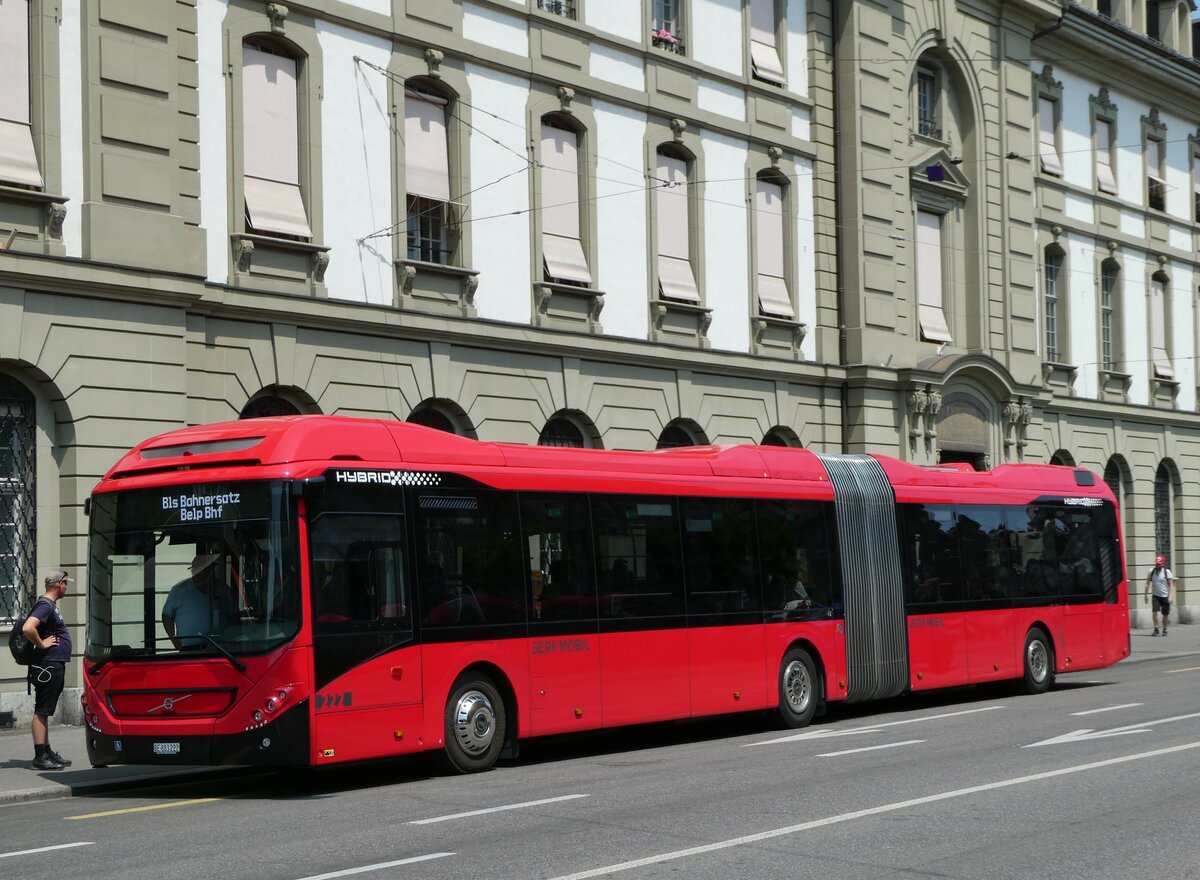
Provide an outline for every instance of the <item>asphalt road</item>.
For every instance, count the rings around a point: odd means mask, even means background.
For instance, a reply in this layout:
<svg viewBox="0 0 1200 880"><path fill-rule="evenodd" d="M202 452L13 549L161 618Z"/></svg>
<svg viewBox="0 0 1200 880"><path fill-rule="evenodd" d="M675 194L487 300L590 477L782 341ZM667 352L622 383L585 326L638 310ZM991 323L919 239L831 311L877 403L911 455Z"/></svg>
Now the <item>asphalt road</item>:
<svg viewBox="0 0 1200 880"><path fill-rule="evenodd" d="M666 725L527 744L518 760L476 777L443 775L428 758L311 773L257 774L158 789L0 806L0 869L10 876L50 875L105 880L376 878L721 878L1056 878L1197 878L1200 858L1193 832L1200 824L1200 658L1177 658L1061 677L1054 692L1031 698L1003 688L976 688L834 710L803 733L769 728L759 716Z"/></svg>

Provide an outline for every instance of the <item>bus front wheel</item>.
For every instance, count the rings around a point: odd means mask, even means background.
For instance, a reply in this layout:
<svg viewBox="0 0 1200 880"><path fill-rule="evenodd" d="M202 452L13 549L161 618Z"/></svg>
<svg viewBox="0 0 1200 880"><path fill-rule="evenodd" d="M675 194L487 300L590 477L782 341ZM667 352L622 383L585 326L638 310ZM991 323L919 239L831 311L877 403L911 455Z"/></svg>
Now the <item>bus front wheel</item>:
<svg viewBox="0 0 1200 880"><path fill-rule="evenodd" d="M1046 692L1054 682L1054 651L1044 631L1035 627L1028 632L1023 652L1024 662L1023 688L1027 694L1038 694Z"/></svg>
<svg viewBox="0 0 1200 880"><path fill-rule="evenodd" d="M788 728L803 728L811 722L816 713L821 697L821 685L813 659L805 649L793 648L787 652L781 664L779 676L779 715L783 725Z"/></svg>
<svg viewBox="0 0 1200 880"><path fill-rule="evenodd" d="M445 752L450 765L459 773L473 773L489 769L496 763L504 743L506 728L506 713L503 701L495 685L485 676L469 672L460 677L452 689L445 709Z"/></svg>

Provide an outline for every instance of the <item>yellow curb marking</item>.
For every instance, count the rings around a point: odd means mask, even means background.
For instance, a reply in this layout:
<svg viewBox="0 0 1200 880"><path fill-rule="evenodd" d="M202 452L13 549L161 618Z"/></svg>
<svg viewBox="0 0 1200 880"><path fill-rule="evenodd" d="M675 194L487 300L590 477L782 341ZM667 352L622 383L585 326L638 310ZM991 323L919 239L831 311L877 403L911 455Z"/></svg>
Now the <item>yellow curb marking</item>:
<svg viewBox="0 0 1200 880"><path fill-rule="evenodd" d="M211 797L172 802L155 805L136 807L65 817L69 820L79 820L99 818L161 809L207 803L220 800L220 798Z"/></svg>

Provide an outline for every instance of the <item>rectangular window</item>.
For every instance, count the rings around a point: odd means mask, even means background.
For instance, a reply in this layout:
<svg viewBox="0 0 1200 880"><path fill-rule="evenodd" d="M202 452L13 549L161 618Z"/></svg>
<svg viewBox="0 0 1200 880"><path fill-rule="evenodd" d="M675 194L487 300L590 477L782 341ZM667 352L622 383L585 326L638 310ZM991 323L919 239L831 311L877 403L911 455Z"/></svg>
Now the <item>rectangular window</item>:
<svg viewBox="0 0 1200 880"><path fill-rule="evenodd" d="M41 189L44 184L39 167L32 137L30 75L30 17L29 0L1 0L0 5L0 182Z"/></svg>
<svg viewBox="0 0 1200 880"><path fill-rule="evenodd" d="M901 515L905 521L905 539L906 569L909 573L906 598L911 605L925 605L961 602L964 597L962 563L956 532L957 516L953 506L930 504L910 504L901 507Z"/></svg>
<svg viewBox="0 0 1200 880"><path fill-rule="evenodd" d="M549 13L571 19L575 19L577 15L575 0L538 0L537 5L538 8Z"/></svg>
<svg viewBox="0 0 1200 880"><path fill-rule="evenodd" d="M1145 142L1145 158L1147 182L1147 204L1152 209L1165 211L1166 184L1165 177L1165 143L1161 140L1150 138Z"/></svg>
<svg viewBox="0 0 1200 880"><path fill-rule="evenodd" d="M516 495L512 493L481 491L443 491L422 490L418 492L415 540L416 566L423 630L427 641L460 638L462 627L509 627L510 634L523 633L526 620L522 553L518 543Z"/></svg>
<svg viewBox="0 0 1200 880"><path fill-rule="evenodd" d="M1167 280L1154 277L1151 281L1151 317L1152 355L1155 377L1165 379L1173 379L1174 373L1167 341Z"/></svg>
<svg viewBox="0 0 1200 880"><path fill-rule="evenodd" d="M1059 279L1063 263L1063 256L1055 251L1048 251L1045 256L1044 271L1043 299L1045 342L1045 359L1052 363L1058 363L1060 355L1058 327Z"/></svg>
<svg viewBox="0 0 1200 880"><path fill-rule="evenodd" d="M753 77L782 86L786 81L776 41L777 25L776 0L751 0L751 39L750 48Z"/></svg>
<svg viewBox="0 0 1200 880"><path fill-rule="evenodd" d="M684 499L682 503L683 541L688 615L691 625L708 626L722 622L731 623L744 619L762 620L753 502L743 500L717 499Z"/></svg>
<svg viewBox="0 0 1200 880"><path fill-rule="evenodd" d="M1193 218L1195 223L1200 223L1200 154L1193 156L1192 165L1193 203Z"/></svg>
<svg viewBox="0 0 1200 880"><path fill-rule="evenodd" d="M1115 172L1113 160L1113 122L1097 118L1095 122L1095 154L1097 185L1100 191L1114 195L1118 192L1115 178Z"/></svg>
<svg viewBox="0 0 1200 880"><path fill-rule="evenodd" d="M938 101L938 79L935 71L921 67L917 73L917 95L918 133L924 136L941 139L941 131L938 125L937 105Z"/></svg>
<svg viewBox="0 0 1200 880"><path fill-rule="evenodd" d="M1042 171L1056 176L1062 176L1063 170L1058 147L1058 138L1059 102L1045 97L1039 97L1039 149Z"/></svg>
<svg viewBox="0 0 1200 880"><path fill-rule="evenodd" d="M928 341L948 343L952 340L945 316L943 278L943 215L932 211L918 210L917 215L917 232L916 255L919 308L919 320L922 338Z"/></svg>
<svg viewBox="0 0 1200 880"><path fill-rule="evenodd" d="M449 252L447 246L447 206L445 202L426 198L420 196L410 195L407 201L406 223L407 227L407 259L432 263L445 264L449 262Z"/></svg>
<svg viewBox="0 0 1200 880"><path fill-rule="evenodd" d="M700 297L690 259L690 202L688 182L688 164L684 159L657 153L657 174L659 182L656 191L659 284L662 297L699 304Z"/></svg>
<svg viewBox="0 0 1200 880"><path fill-rule="evenodd" d="M685 610L683 587L681 547L676 504L674 498L593 496L592 508L599 586L601 619L664 617L683 617Z"/></svg>
<svg viewBox="0 0 1200 880"><path fill-rule="evenodd" d="M836 562L837 532L832 503L805 501L761 501L756 503L756 520L764 586L764 604L769 620L793 620L832 618L842 605L842 587L839 567Z"/></svg>
<svg viewBox="0 0 1200 880"><path fill-rule="evenodd" d="M580 237L580 217L581 203L579 181L578 137L576 133L543 121L541 127L541 193L543 254L546 276L549 280L580 285L591 285L592 278Z"/></svg>
<svg viewBox="0 0 1200 880"><path fill-rule="evenodd" d="M682 0L652 0L651 21L651 43L656 47L678 54L684 54L684 45L682 37L681 4Z"/></svg>
<svg viewBox="0 0 1200 880"><path fill-rule="evenodd" d="M1119 276L1119 269L1111 263L1107 263L1102 266L1101 281L1101 355L1103 369L1114 371L1117 367L1114 315L1116 289Z"/></svg>
<svg viewBox="0 0 1200 880"><path fill-rule="evenodd" d="M785 263L784 208L783 190L782 185L758 178L756 192L756 229L757 288L760 311L764 314L787 319L795 319L795 313L786 280Z"/></svg>
<svg viewBox="0 0 1200 880"><path fill-rule="evenodd" d="M300 188L299 158L297 59L278 54L271 49L250 44L243 44L243 133L244 195L248 226L256 232L308 239L313 238Z"/></svg>
<svg viewBox="0 0 1200 880"><path fill-rule="evenodd" d="M531 580L531 625L547 622L542 628L550 628L554 622L590 622L594 632L597 615L597 598L587 500L583 495L558 495L524 494L521 503L521 518Z"/></svg>

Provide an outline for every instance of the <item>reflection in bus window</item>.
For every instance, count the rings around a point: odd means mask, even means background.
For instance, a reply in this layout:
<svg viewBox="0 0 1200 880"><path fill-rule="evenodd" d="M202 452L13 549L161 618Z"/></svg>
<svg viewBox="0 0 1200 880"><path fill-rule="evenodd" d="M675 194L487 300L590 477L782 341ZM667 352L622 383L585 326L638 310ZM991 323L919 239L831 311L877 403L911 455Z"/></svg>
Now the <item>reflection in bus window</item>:
<svg viewBox="0 0 1200 880"><path fill-rule="evenodd" d="M764 603L769 619L817 619L831 617L840 611L842 600L840 569L833 564L832 553L836 545L835 524L830 505L821 502L801 501L761 501L756 504L760 552L764 585Z"/></svg>
<svg viewBox="0 0 1200 880"><path fill-rule="evenodd" d="M530 575L530 605L532 621L596 621L597 603L586 497L581 495L526 495L522 497L521 515Z"/></svg>
<svg viewBox="0 0 1200 880"><path fill-rule="evenodd" d="M683 536L687 590L687 607L689 618L761 611L761 603L753 505L750 501L722 499L689 499L682 500Z"/></svg>
<svg viewBox="0 0 1200 880"><path fill-rule="evenodd" d="M635 498L593 495L592 506L600 596L600 614L602 618L674 616L684 615L680 545L675 499L660 497Z"/></svg>

